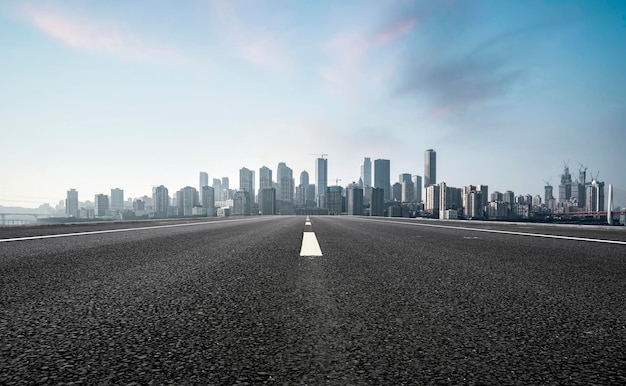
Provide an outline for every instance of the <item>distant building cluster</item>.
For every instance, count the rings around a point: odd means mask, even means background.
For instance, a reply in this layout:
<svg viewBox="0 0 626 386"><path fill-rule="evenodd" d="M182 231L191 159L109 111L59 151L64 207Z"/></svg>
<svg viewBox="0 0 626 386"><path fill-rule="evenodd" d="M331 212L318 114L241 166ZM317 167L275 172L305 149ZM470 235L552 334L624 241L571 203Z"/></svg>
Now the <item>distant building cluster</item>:
<svg viewBox="0 0 626 386"><path fill-rule="evenodd" d="M124 190L117 188L111 189L110 194L97 194L92 202L79 203L76 189L68 189L65 207L67 217L124 219L133 218L199 217L228 216L314 214L368 216L413 217L417 216L444 219L486 219L497 220L524 219L561 213L604 211L604 183L597 180L597 175L587 182L585 167L581 164L578 179L573 180L566 163L556 199L553 194L553 188L547 180L543 198L538 195L516 195L511 191L490 191L487 185L469 185L459 188L437 181L437 155L435 150L429 149L424 152L424 176L402 172L395 183L391 181L390 160L363 158L358 179L342 187L337 179L334 185L328 185L328 154L320 154L315 161L315 177L312 184L308 171L302 171L297 182L291 168L283 161L277 165L276 174L267 166L259 167L257 180L255 170L242 167L239 171L239 189L230 189L228 177L214 178L210 186L208 173L200 171L198 188L187 186L171 193L164 185L153 187L152 195L124 200Z"/></svg>

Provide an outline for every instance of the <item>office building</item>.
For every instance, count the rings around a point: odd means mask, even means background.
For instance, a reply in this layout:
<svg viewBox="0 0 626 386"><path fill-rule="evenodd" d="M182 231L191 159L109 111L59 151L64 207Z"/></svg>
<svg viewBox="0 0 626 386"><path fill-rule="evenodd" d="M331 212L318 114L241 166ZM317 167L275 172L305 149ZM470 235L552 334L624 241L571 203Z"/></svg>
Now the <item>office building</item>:
<svg viewBox="0 0 626 386"><path fill-rule="evenodd" d="M410 178L407 182L406 180L401 183L401 190L402 194L401 201L405 203L414 202L415 202L415 196L414 192L415 186L413 182Z"/></svg>
<svg viewBox="0 0 626 386"><path fill-rule="evenodd" d="M355 184L351 184L347 190L347 214L350 215L359 215L359 216L363 214L363 189L359 187Z"/></svg>
<svg viewBox="0 0 626 386"><path fill-rule="evenodd" d="M271 169L265 166L264 166L259 169L259 189L262 190L260 189L272 188L272 184L273 180L272 171Z"/></svg>
<svg viewBox="0 0 626 386"><path fill-rule="evenodd" d="M115 188L110 190L111 196L110 205L110 209L121 211L123 211L124 207L124 193L123 189Z"/></svg>
<svg viewBox="0 0 626 386"><path fill-rule="evenodd" d="M325 207L325 203L324 196L326 192L328 177L328 166L327 159L323 158L316 158L316 200L319 207Z"/></svg>
<svg viewBox="0 0 626 386"><path fill-rule="evenodd" d="M391 196L392 201L401 202L402 200L402 184L398 182L397 182L392 185L392 198Z"/></svg>
<svg viewBox="0 0 626 386"><path fill-rule="evenodd" d="M294 184L293 173L292 169L288 167L284 162L278 163L277 174L277 182L278 186L277 195L277 200L286 203L293 203L294 193Z"/></svg>
<svg viewBox="0 0 626 386"><path fill-rule="evenodd" d="M605 210L604 206L604 182L599 182L594 179L587 187L586 192L586 210L589 212L597 212Z"/></svg>
<svg viewBox="0 0 626 386"><path fill-rule="evenodd" d="M559 192L558 203L568 202L572 195L572 179L571 175L569 171L569 167L567 165L564 167L564 171L561 177L561 182L559 185Z"/></svg>
<svg viewBox="0 0 626 386"><path fill-rule="evenodd" d="M109 197L108 195L100 194L96 194L94 198L94 203L95 207L94 208L95 216L97 217L101 217L106 215L108 213L106 213L109 208Z"/></svg>
<svg viewBox="0 0 626 386"><path fill-rule="evenodd" d="M75 189L71 189L67 191L65 203L66 217L78 217L78 193Z"/></svg>
<svg viewBox="0 0 626 386"><path fill-rule="evenodd" d="M269 188L264 188L260 190L259 197L260 215L276 215L276 188Z"/></svg>
<svg viewBox="0 0 626 386"><path fill-rule="evenodd" d="M390 161L385 159L378 159L374 161L374 187L384 189L384 202L390 201L391 197L390 169Z"/></svg>
<svg viewBox="0 0 626 386"><path fill-rule="evenodd" d="M414 192L415 202L419 203L422 202L422 177L418 175L413 175L412 182L413 180L414 186Z"/></svg>
<svg viewBox="0 0 626 386"><path fill-rule="evenodd" d="M222 201L222 183L221 179L215 179L214 177L212 186L214 190L215 198L216 201Z"/></svg>
<svg viewBox="0 0 626 386"><path fill-rule="evenodd" d="M221 186L222 190L229 190L229 177L222 177Z"/></svg>
<svg viewBox="0 0 626 386"><path fill-rule="evenodd" d="M250 201L254 202L255 192L255 172L244 167L239 170L239 189L248 192Z"/></svg>
<svg viewBox="0 0 626 386"><path fill-rule="evenodd" d="M215 198L215 191L213 187L207 186L203 186L201 192L200 191L201 197L201 205L204 210L205 214L210 217L214 216Z"/></svg>
<svg viewBox="0 0 626 386"><path fill-rule="evenodd" d="M208 173L204 172L200 172L199 175L199 187L198 191L201 192L202 192L202 188L209 185L209 180Z"/></svg>
<svg viewBox="0 0 626 386"><path fill-rule="evenodd" d="M302 171L300 175L300 185L302 185L305 187L309 185L309 175L307 171L305 170L306 171Z"/></svg>
<svg viewBox="0 0 626 386"><path fill-rule="evenodd" d="M153 193L152 197L153 203L153 212L156 217L167 217L170 198L169 199L168 189L162 185L157 187L153 187Z"/></svg>
<svg viewBox="0 0 626 386"><path fill-rule="evenodd" d="M249 192L244 190L239 190L234 194L233 203L233 215L246 216L251 214L251 196Z"/></svg>
<svg viewBox="0 0 626 386"><path fill-rule="evenodd" d="M371 188L370 205L370 216L384 216L384 207L385 203L384 196L384 188Z"/></svg>
<svg viewBox="0 0 626 386"><path fill-rule="evenodd" d="M424 210L435 217L439 217L440 205L440 185L430 185L425 188L426 197L425 198L425 205Z"/></svg>
<svg viewBox="0 0 626 386"><path fill-rule="evenodd" d="M340 186L334 185L336 186L331 186L327 188L326 195L327 202L326 200L327 207L329 211L329 214L335 214L337 215L342 213L343 203L343 188Z"/></svg>
<svg viewBox="0 0 626 386"><path fill-rule="evenodd" d="M424 180L423 178L424 187L429 187L427 186L433 185L437 183L436 174L436 153L433 149L429 149L425 151L424 158Z"/></svg>
<svg viewBox="0 0 626 386"><path fill-rule="evenodd" d="M176 205L178 208L178 215L187 217L193 215L193 208L196 206L200 206L199 193L194 187L188 186L183 188L176 192Z"/></svg>
<svg viewBox="0 0 626 386"><path fill-rule="evenodd" d="M360 176L362 183L364 187L371 187L372 185L372 169L371 160L369 157L365 157L362 164L361 165L361 176Z"/></svg>

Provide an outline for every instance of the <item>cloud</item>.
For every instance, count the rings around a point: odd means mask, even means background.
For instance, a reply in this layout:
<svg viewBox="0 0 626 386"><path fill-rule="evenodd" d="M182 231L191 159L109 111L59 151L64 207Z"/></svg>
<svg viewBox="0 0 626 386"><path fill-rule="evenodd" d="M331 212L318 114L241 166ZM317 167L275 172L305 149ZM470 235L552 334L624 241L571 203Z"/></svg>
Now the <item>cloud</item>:
<svg viewBox="0 0 626 386"><path fill-rule="evenodd" d="M212 12L211 24L224 41L231 46L232 51L239 57L256 66L265 70L278 73L288 73L293 67L293 60L285 47L286 35L281 33L269 32L262 26L252 21L244 20L234 7L234 3L222 0L214 0L210 3Z"/></svg>
<svg viewBox="0 0 626 386"><path fill-rule="evenodd" d="M75 49L95 53L103 53L115 55L124 59L139 60L153 58L181 59L181 55L176 50L169 48L149 43L111 23L106 22L93 17L71 13L61 8L48 6L43 7L25 3L21 8L22 15L31 23L50 36Z"/></svg>

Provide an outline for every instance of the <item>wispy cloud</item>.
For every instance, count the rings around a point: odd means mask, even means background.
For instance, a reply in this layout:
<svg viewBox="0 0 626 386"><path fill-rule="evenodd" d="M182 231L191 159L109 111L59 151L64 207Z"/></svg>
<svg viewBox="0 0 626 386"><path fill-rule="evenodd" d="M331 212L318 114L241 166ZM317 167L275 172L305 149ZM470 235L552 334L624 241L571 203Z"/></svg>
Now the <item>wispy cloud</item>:
<svg viewBox="0 0 626 386"><path fill-rule="evenodd" d="M153 58L162 58L180 60L183 56L174 49L150 43L123 29L114 23L104 21L92 16L74 13L60 7L44 6L29 4L23 4L20 9L23 16L31 23L50 36L75 49L95 53L103 53L115 55L124 59L139 60Z"/></svg>
<svg viewBox="0 0 626 386"><path fill-rule="evenodd" d="M320 76L334 87L352 94L358 94L360 90L360 84L369 59L373 56L377 49L392 45L411 32L418 24L418 15L412 14L395 16L381 27L368 30L354 30L335 37L328 41L325 46L331 63L320 68ZM386 78L385 74L374 74L371 80L375 83L379 83L382 79ZM389 72L389 68L383 72Z"/></svg>
<svg viewBox="0 0 626 386"><path fill-rule="evenodd" d="M293 60L286 48L286 34L268 31L264 26L243 19L234 7L234 3L223 0L214 0L211 2L212 16L211 21L220 36L231 46L234 53L239 57L256 66L269 71L279 73L288 73L293 67Z"/></svg>

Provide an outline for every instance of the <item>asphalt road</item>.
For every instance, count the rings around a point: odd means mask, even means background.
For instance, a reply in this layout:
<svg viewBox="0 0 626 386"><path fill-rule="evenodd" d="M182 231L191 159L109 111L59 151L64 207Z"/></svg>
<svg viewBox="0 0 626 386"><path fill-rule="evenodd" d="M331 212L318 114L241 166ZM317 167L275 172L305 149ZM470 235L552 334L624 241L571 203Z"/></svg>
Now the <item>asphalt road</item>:
<svg viewBox="0 0 626 386"><path fill-rule="evenodd" d="M262 217L176 224L146 224L135 230L59 237L68 227L0 229L0 384L337 384L626 384L626 229L533 226L320 216L311 218L311 225L324 256L300 256L305 217ZM7 241L1 239L54 234L58 237ZM89 233L103 226L93 224L70 230ZM127 228L121 223L105 225L108 231ZM558 235L561 239L527 234ZM619 243L598 242L593 240L613 240Z"/></svg>

